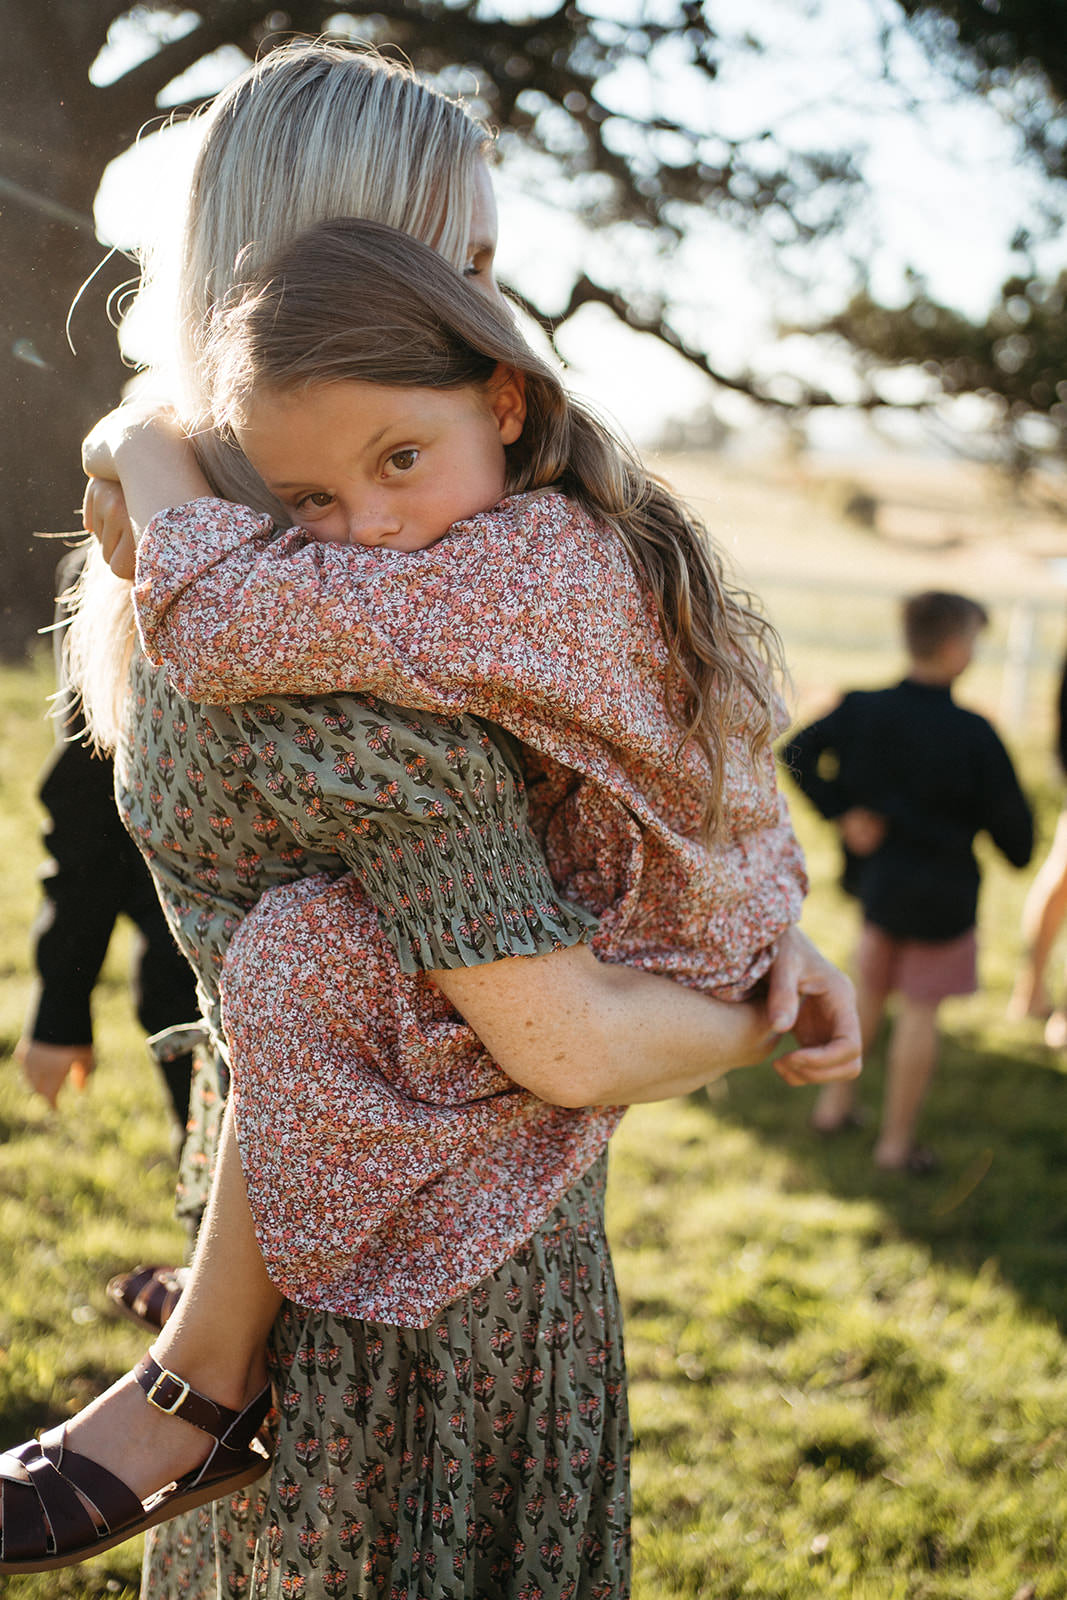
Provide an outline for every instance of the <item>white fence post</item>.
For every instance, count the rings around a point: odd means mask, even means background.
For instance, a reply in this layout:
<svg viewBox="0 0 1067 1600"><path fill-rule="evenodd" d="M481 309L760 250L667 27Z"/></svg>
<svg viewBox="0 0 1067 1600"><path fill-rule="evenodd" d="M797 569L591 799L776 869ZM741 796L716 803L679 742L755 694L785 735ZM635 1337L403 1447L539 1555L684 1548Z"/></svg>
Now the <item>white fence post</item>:
<svg viewBox="0 0 1067 1600"><path fill-rule="evenodd" d="M1036 609L1032 599L1020 598L1013 606L1009 623L1004 670L1002 679L1000 709L1000 721L1006 729L1017 730L1026 720L1028 701L1028 683L1034 655Z"/></svg>

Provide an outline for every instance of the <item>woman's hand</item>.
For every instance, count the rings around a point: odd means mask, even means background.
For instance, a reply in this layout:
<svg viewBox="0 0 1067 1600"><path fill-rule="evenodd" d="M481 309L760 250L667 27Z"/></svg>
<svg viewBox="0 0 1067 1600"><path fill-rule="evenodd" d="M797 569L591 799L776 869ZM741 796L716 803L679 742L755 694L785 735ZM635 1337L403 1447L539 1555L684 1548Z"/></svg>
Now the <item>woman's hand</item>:
<svg viewBox="0 0 1067 1600"><path fill-rule="evenodd" d="M860 1026L850 979L824 957L801 930L793 926L782 937L770 975L766 1006L770 1024L779 1034L793 1033L798 1047L776 1058L774 1069L790 1086L850 1079L859 1075L862 1065Z"/></svg>

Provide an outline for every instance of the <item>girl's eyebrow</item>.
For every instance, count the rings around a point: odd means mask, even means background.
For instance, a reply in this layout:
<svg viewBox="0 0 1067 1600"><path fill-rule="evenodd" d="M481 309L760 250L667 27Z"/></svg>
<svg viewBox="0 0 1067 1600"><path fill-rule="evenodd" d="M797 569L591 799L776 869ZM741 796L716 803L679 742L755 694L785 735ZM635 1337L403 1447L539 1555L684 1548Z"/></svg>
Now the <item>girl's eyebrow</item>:
<svg viewBox="0 0 1067 1600"><path fill-rule="evenodd" d="M388 422L371 436L363 445L361 453L365 454L374 448L390 430L394 423ZM277 489L290 489L298 487L307 487L309 480L282 480L270 479L270 487Z"/></svg>

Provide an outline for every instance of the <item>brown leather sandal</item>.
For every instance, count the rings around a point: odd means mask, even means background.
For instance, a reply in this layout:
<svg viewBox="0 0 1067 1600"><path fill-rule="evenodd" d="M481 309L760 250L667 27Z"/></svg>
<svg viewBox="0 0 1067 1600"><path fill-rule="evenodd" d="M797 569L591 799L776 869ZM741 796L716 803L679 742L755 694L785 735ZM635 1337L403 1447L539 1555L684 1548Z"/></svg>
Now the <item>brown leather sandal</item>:
<svg viewBox="0 0 1067 1600"><path fill-rule="evenodd" d="M103 1467L65 1447L65 1424L0 1456L0 1573L36 1572L77 1564L181 1513L236 1492L267 1472L271 1456L257 1435L272 1402L269 1384L239 1413L208 1399L148 1354L133 1372L149 1403L200 1428L216 1441L207 1459L201 1466L142 1501L119 1479Z"/></svg>
<svg viewBox="0 0 1067 1600"><path fill-rule="evenodd" d="M108 1282L106 1292L115 1309L121 1314L152 1333L159 1333L176 1308L182 1292L184 1269L158 1265L139 1265L131 1271L114 1276Z"/></svg>

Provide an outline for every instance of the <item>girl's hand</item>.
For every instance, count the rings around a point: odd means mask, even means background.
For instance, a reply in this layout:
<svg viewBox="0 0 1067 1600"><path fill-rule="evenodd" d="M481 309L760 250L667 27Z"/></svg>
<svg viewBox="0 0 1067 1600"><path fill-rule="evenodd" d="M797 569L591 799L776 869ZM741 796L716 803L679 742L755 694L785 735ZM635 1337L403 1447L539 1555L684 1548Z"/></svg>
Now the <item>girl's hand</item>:
<svg viewBox="0 0 1067 1600"><path fill-rule="evenodd" d="M90 480L83 503L83 525L100 540L102 551L115 575L130 580L134 575L136 546L140 533L156 513L210 494L210 488L197 462L191 442L173 412L160 406L131 403L118 407L98 422L82 444L82 464Z"/></svg>
<svg viewBox="0 0 1067 1600"><path fill-rule="evenodd" d="M121 484L108 477L90 476L83 499L82 514L84 528L97 539L104 557L116 577L132 581L135 569L136 547L133 530Z"/></svg>
<svg viewBox="0 0 1067 1600"><path fill-rule="evenodd" d="M774 1070L791 1086L856 1078L862 1066L860 1025L850 980L825 958L802 932L793 926L780 940L778 954L771 970L766 1006L770 1025L780 1034L793 1033L798 1047L777 1058Z"/></svg>
<svg viewBox="0 0 1067 1600"><path fill-rule="evenodd" d="M102 554L116 577L132 581L135 573L136 537L121 481L117 459L128 442L148 439L163 427L170 436L177 432L172 416L156 407L124 403L103 417L86 437L82 445L82 467L88 478L82 509L83 525L99 542Z"/></svg>
<svg viewBox="0 0 1067 1600"><path fill-rule="evenodd" d="M121 481L120 459L129 447L153 440L188 443L174 413L168 408L157 403L129 401L121 404L99 420L84 440L82 446L82 465L86 476Z"/></svg>

